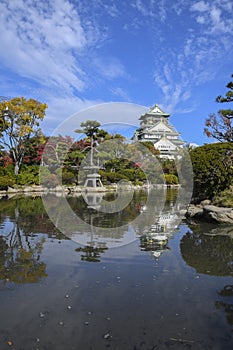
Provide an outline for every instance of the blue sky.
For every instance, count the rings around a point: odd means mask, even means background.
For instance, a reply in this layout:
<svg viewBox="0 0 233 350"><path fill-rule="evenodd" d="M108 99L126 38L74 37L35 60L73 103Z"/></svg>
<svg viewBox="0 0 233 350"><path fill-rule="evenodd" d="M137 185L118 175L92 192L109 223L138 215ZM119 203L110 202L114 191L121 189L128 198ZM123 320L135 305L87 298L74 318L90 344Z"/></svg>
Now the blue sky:
<svg viewBox="0 0 233 350"><path fill-rule="evenodd" d="M170 121L181 134L184 141L202 144L212 141L203 135L205 117L223 107L215 102L215 97L226 92L225 86L230 79L233 72L233 0L126 0L43 0L39 1L29 0L0 0L0 72L1 96L9 97L22 96L37 99L48 104L47 115L41 126L44 132L48 135L63 121L73 114L88 107L101 103L116 102L125 102L150 107L156 103L171 115ZM138 114L133 117L125 117L125 122L138 125ZM123 119L114 114L109 116L109 122L118 122Z"/></svg>

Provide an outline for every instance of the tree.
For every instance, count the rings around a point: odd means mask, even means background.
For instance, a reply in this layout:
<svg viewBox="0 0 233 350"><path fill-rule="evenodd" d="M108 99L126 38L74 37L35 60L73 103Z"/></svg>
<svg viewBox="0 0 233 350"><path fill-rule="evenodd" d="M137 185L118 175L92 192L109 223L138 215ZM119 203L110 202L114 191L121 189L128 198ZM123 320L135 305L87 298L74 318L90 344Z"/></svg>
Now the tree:
<svg viewBox="0 0 233 350"><path fill-rule="evenodd" d="M78 129L74 131L77 133L83 133L87 135L87 136L95 139L99 131L100 122L93 120L88 120L85 122L83 122L79 125L83 128L82 129Z"/></svg>
<svg viewBox="0 0 233 350"><path fill-rule="evenodd" d="M93 165L93 157L94 141L101 141L108 133L102 129L99 129L100 125L101 125L98 121L94 120L88 120L85 122L83 122L79 125L83 128L81 129L76 129L75 132L78 133L82 133L86 134L88 138L90 138L91 143L90 148L90 164Z"/></svg>
<svg viewBox="0 0 233 350"><path fill-rule="evenodd" d="M182 238L180 243L180 249L182 257L187 265L195 268L196 272L199 273L217 276L232 276L232 239L228 232L226 227L210 228L208 230L208 235L202 232L206 232L206 228L201 225L191 225L192 232L187 232Z"/></svg>
<svg viewBox="0 0 233 350"><path fill-rule="evenodd" d="M227 142L229 143L219 143L207 144L203 146L190 150L190 156L192 161L194 178L194 191L193 196L199 199L212 199L220 193L231 186L233 183L233 143Z"/></svg>
<svg viewBox="0 0 233 350"><path fill-rule="evenodd" d="M36 136L39 130L39 122L43 120L47 106L46 104L33 99L28 99L28 100L23 97L17 97L10 100L4 100L0 102L0 144L7 150L11 152L15 165L14 171L16 175L18 175L20 167L21 166L31 137Z"/></svg>
<svg viewBox="0 0 233 350"><path fill-rule="evenodd" d="M67 155L68 152L72 146L74 142L74 140L69 136L64 136L60 135L58 136L51 136L48 140L45 147L43 154L42 161L43 165L46 164L50 169L57 169L59 165L59 167L63 166L63 164L64 160Z"/></svg>
<svg viewBox="0 0 233 350"><path fill-rule="evenodd" d="M45 145L48 139L43 133L43 132L39 130L36 135L30 138L27 145L26 150L23 161L23 164L30 165L40 165L41 163Z"/></svg>
<svg viewBox="0 0 233 350"><path fill-rule="evenodd" d="M216 139L221 142L233 142L233 127L232 123L233 117L233 110L231 109L219 109L217 117L215 114L211 114L206 120L205 124L206 128L203 129L205 133L208 137L212 137ZM226 96L220 96L222 95L217 96L216 101L216 102L220 103L224 103L233 102L233 81L231 81L225 86L229 89L225 95ZM233 79L233 75L232 73L232 77Z"/></svg>

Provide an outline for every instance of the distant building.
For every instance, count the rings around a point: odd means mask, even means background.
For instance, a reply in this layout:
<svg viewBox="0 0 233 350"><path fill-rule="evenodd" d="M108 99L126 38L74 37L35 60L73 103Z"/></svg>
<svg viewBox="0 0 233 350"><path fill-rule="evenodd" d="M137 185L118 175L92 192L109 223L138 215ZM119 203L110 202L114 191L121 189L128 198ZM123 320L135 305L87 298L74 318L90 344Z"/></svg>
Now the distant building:
<svg viewBox="0 0 233 350"><path fill-rule="evenodd" d="M135 131L133 139L137 140L142 142L149 141L153 142L155 149L160 150L160 156L166 158L173 159L177 154L180 148L182 148L185 142L181 140L180 135L175 129L168 121L170 115L163 112L161 108L157 104L153 107L146 113L139 118L140 122L140 127Z"/></svg>
<svg viewBox="0 0 233 350"><path fill-rule="evenodd" d="M191 143L187 143L183 146L189 149L193 149L199 147L199 145L195 143L189 142Z"/></svg>

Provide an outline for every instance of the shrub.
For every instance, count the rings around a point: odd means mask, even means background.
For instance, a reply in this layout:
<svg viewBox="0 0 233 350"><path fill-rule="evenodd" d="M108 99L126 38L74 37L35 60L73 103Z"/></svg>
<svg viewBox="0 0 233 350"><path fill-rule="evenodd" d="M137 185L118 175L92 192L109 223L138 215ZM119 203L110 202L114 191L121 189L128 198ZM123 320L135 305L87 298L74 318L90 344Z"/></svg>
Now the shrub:
<svg viewBox="0 0 233 350"><path fill-rule="evenodd" d="M172 174L164 174L164 176L166 184L171 185L176 185L180 182L178 182L178 177L176 175Z"/></svg>
<svg viewBox="0 0 233 350"><path fill-rule="evenodd" d="M14 180L6 176L0 176L0 190L7 190L8 188L9 187L15 186L13 185L15 184Z"/></svg>
<svg viewBox="0 0 233 350"><path fill-rule="evenodd" d="M40 165L39 174L39 182L42 186L43 185L44 181L47 176L51 174L48 168L49 167L41 166Z"/></svg>
<svg viewBox="0 0 233 350"><path fill-rule="evenodd" d="M62 183L68 185L72 185L76 184L76 179L75 175L72 171L65 169L63 169L62 174Z"/></svg>
<svg viewBox="0 0 233 350"><path fill-rule="evenodd" d="M233 186L229 187L231 188L226 189L218 194L213 200L213 204L219 206L225 207L229 207L233 208Z"/></svg>
<svg viewBox="0 0 233 350"><path fill-rule="evenodd" d="M221 192L230 187L231 184L233 184L233 143L216 143L214 144L209 144L190 150L190 154L193 166L194 180L194 189L193 193L194 197L198 197L200 199L207 198L211 200Z"/></svg>
<svg viewBox="0 0 233 350"><path fill-rule="evenodd" d="M22 186L25 185L38 185L39 183L39 166L33 165L35 166L23 166L20 171L20 172L17 176L17 184Z"/></svg>
<svg viewBox="0 0 233 350"><path fill-rule="evenodd" d="M57 176L58 175L53 174L49 174L49 175L45 177L42 184L45 186L49 188L53 188L57 186L58 184L59 186L59 180Z"/></svg>
<svg viewBox="0 0 233 350"><path fill-rule="evenodd" d="M14 165L10 164L9 166L5 167L0 166L0 176L7 176L11 178L11 179L15 179L14 170Z"/></svg>

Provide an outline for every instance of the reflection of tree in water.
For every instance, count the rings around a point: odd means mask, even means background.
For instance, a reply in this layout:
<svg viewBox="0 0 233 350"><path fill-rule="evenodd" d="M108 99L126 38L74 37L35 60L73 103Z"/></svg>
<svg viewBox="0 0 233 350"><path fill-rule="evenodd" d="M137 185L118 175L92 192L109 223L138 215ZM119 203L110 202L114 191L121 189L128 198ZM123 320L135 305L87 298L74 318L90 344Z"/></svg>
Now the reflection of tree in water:
<svg viewBox="0 0 233 350"><path fill-rule="evenodd" d="M193 232L187 232L180 242L181 254L186 263L196 269L197 272L216 276L233 276L233 254L232 245L233 241L232 234L232 228L229 226L215 226L203 224L192 226ZM217 300L215 303L216 308L225 310L227 320L229 325L233 326L233 305L232 301L233 295L233 285L226 285L223 289L218 292L219 297L224 297L225 300Z"/></svg>
<svg viewBox="0 0 233 350"><path fill-rule="evenodd" d="M100 262L100 257L102 252L103 253L108 249L105 244L101 243L100 243L96 246L90 242L90 244L85 246L86 247L81 247L74 250L77 252L82 252L85 254L81 254L81 260L91 262Z"/></svg>
<svg viewBox="0 0 233 350"><path fill-rule="evenodd" d="M34 197L26 197L18 195L11 199L3 198L0 199L0 224L8 218L11 222L15 221L17 216L17 221L18 227L22 230L24 235L32 235L38 232L42 232L47 234L49 238L69 239L59 231L54 225L49 218L47 213L44 207L42 200L40 196ZM58 202L54 202L54 206L56 206Z"/></svg>
<svg viewBox="0 0 233 350"><path fill-rule="evenodd" d="M216 232L216 225L214 229L210 226L197 226L192 226L193 232L187 232L181 240L180 245L181 253L183 258L187 264L195 268L197 272L211 275L220 276L227 276L233 274L233 266L232 262L233 258L233 252L232 248L233 240L230 236L224 235L224 230L228 231L229 229L227 226L226 228L218 226L218 235L215 234L211 235L211 232ZM207 232L207 234L201 233L203 232Z"/></svg>
<svg viewBox="0 0 233 350"><path fill-rule="evenodd" d="M0 236L0 279L17 283L34 283L39 281L43 277L47 277L46 270L46 264L39 261L41 252L43 248L43 244L45 240L43 238L38 242L37 242L33 248L24 248L17 244L12 245L8 245L2 236Z"/></svg>
<svg viewBox="0 0 233 350"><path fill-rule="evenodd" d="M35 226L41 224L41 215L43 215L43 211L41 211L41 200L39 201L32 198L17 198L9 200L4 199L0 200L1 207L0 212L1 231L3 235L0 235L0 279L17 283L34 283L39 281L41 277L46 277L46 264L40 261L40 256L42 251L45 238L36 234Z"/></svg>
<svg viewBox="0 0 233 350"><path fill-rule="evenodd" d="M233 327L233 304L232 300L233 296L233 285L226 285L222 290L218 292L218 295L222 297L226 298L226 301L216 301L215 306L216 304L216 308L221 309L222 309L225 311L228 324ZM225 302L230 298L231 303L227 302ZM233 331L233 328L232 329Z"/></svg>
<svg viewBox="0 0 233 350"><path fill-rule="evenodd" d="M141 206L145 204L147 200L147 194L143 191L135 191L133 195L133 199L124 207L120 210L116 210L116 212L102 212L97 208L98 213L95 217L93 223L95 227L106 228L116 228L127 224L132 222L140 213ZM90 215L94 210L87 207L87 203L81 195L80 197L68 198L67 199L68 202L73 211L86 223L90 224ZM111 206L111 201L114 201L117 197L118 193L106 193L103 198L109 203L109 206ZM94 197L94 194L89 194L88 196L89 198ZM101 196L101 194L96 194L97 195ZM121 194L124 196L124 193Z"/></svg>

